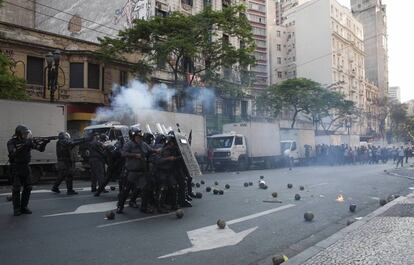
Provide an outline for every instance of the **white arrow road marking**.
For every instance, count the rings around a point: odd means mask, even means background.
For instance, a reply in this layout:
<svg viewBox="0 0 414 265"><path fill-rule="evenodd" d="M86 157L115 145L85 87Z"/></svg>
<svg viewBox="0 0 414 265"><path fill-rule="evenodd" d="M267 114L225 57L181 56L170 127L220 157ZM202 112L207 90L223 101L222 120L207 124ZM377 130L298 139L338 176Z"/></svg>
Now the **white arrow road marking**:
<svg viewBox="0 0 414 265"><path fill-rule="evenodd" d="M215 225L211 225L187 232L188 237L192 245L192 247L180 250L176 252L162 256L158 257L158 259L161 259L174 256L182 255L190 253L219 248L227 246L233 246L239 243L247 236L258 228L257 226L237 233L228 227L224 229L220 229ZM225 222L229 225L249 220L293 207L296 206L293 204L289 204L287 205L275 208L265 211L243 217Z"/></svg>
<svg viewBox="0 0 414 265"><path fill-rule="evenodd" d="M78 207L75 211L71 212L67 212L55 214L48 215L42 216L45 217L50 217L67 215L80 214L95 213L108 211L113 210L117 208L117 201L109 201L111 202L107 202L92 204L83 205Z"/></svg>

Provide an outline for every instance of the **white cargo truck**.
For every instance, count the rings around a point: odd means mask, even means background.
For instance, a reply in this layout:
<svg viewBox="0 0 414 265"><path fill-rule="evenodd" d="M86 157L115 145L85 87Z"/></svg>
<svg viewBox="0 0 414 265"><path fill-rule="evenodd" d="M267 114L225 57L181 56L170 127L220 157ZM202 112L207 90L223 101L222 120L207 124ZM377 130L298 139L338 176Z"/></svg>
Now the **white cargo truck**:
<svg viewBox="0 0 414 265"><path fill-rule="evenodd" d="M305 160L308 151L309 157L310 158L314 157L315 147L315 134L314 130L306 129L281 129L280 132L281 139L280 142L282 151L285 158L290 160L295 163L300 163Z"/></svg>
<svg viewBox="0 0 414 265"><path fill-rule="evenodd" d="M34 137L57 136L59 132L66 131L67 112L65 104L57 104L4 100L0 100L0 119L1 123L0 130L0 176L4 179L9 178L8 170L9 162L8 160L7 141L13 136L16 125L23 124L30 128ZM31 167L32 171L32 182L36 183L48 170L53 170L57 160L56 155L56 141L51 141L46 147L45 152L32 151Z"/></svg>
<svg viewBox="0 0 414 265"><path fill-rule="evenodd" d="M249 169L251 165L259 164L265 168L271 168L281 161L282 157L280 146L279 123L253 122L243 122L239 123L223 124L223 133L208 137L209 146L213 149L213 162L216 169L226 168L235 166L240 170L245 170Z"/></svg>

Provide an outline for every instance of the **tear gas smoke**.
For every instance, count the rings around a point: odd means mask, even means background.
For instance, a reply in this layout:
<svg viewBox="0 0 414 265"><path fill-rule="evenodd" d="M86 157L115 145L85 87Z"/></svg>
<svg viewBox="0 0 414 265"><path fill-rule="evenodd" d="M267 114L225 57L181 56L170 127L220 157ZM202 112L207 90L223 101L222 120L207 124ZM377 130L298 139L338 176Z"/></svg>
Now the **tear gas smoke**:
<svg viewBox="0 0 414 265"><path fill-rule="evenodd" d="M111 105L108 107L98 108L96 112L96 117L92 124L97 124L110 121L118 121L125 124L131 124L149 118L152 120L157 120L156 115L162 115L162 113L155 113L150 110L157 110L161 111L166 109L161 107L173 101L173 97L177 94L176 90L168 87L164 84L155 85L151 88L146 84L135 80L129 83L128 87L120 87L115 95L111 99ZM188 88L184 91L186 92L184 111L191 113L195 111L197 105L202 105L205 113L214 112L215 95L213 89L201 88ZM171 126L167 128L162 124L157 124L155 129L162 132L172 129ZM147 128L148 132L152 128ZM145 126L145 124L140 125Z"/></svg>

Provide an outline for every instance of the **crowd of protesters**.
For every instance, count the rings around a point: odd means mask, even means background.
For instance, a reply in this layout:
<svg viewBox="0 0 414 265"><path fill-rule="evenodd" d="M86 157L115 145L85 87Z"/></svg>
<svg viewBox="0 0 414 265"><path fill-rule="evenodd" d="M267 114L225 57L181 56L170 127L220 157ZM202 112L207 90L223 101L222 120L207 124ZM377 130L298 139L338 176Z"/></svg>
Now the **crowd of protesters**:
<svg viewBox="0 0 414 265"><path fill-rule="evenodd" d="M401 147L384 147L372 145L362 146L353 148L346 145L327 145L323 144L315 146L315 162L318 164L335 165L358 164L371 164L386 163L391 160L398 168L399 164L402 167L404 163L408 163L408 158L412 156L413 149L410 147L399 146Z"/></svg>

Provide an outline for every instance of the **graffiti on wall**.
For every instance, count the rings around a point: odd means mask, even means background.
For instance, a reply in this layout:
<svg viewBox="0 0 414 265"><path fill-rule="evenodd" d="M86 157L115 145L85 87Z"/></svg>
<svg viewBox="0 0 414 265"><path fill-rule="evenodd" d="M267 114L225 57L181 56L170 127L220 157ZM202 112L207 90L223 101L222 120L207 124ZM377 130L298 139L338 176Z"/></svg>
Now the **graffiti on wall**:
<svg viewBox="0 0 414 265"><path fill-rule="evenodd" d="M147 19L149 16L150 5L148 0L126 0L126 1L122 8L116 9L115 12L114 25L118 25L122 19L126 19L123 26L127 27L131 27L134 20L137 19Z"/></svg>

